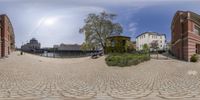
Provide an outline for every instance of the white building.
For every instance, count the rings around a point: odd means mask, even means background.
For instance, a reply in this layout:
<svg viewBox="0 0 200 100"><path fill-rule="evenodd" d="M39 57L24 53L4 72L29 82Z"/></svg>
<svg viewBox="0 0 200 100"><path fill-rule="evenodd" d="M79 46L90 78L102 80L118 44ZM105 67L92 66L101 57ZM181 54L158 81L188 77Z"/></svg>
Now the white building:
<svg viewBox="0 0 200 100"><path fill-rule="evenodd" d="M144 33L143 33L136 37L136 50L142 50L143 49L143 45L146 44L150 47L152 42L153 42L157 41L159 50L165 50L166 46L166 35L165 34L161 34L154 32L146 32Z"/></svg>

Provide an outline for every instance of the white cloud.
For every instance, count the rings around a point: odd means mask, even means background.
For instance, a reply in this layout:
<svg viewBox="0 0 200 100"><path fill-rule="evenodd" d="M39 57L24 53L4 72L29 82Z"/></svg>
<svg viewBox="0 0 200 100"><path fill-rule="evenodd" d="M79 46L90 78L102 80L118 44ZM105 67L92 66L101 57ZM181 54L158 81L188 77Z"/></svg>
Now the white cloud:
<svg viewBox="0 0 200 100"><path fill-rule="evenodd" d="M130 32L132 36L136 33L137 29L137 23L133 22L131 23L130 23L128 27L128 31Z"/></svg>
<svg viewBox="0 0 200 100"><path fill-rule="evenodd" d="M38 19L38 26L33 30L29 36L29 38L35 37L36 38L42 43L42 46L47 46L49 47L54 45L55 44L64 43L68 43L68 44L72 43L72 44L76 43L81 44L84 40L84 35L79 33L79 27L80 29L83 25L84 18L86 18L86 15L89 13L96 13L105 10L104 8L94 7L74 7L76 8L71 7L73 8L58 9L53 11L46 16L44 17L47 18L59 18L54 23L54 24L49 26L44 24L44 22L40 21L45 19L43 18L42 17L39 21ZM52 41L49 41L50 40Z"/></svg>
<svg viewBox="0 0 200 100"><path fill-rule="evenodd" d="M51 46L54 44L63 42L64 43L79 43L83 42L84 36L78 33L79 28L84 24L83 22L86 17L88 13L97 13L103 11L108 11L114 13L119 11L112 12L116 8L121 8L125 7L131 10L126 11L122 11L118 14L123 14L121 20L125 21L129 21L130 17L132 17L133 13L139 11L140 9L148 6L164 4L167 2L186 1L199 1L197 0L143 0L0 0L0 7L1 11L7 13L11 19L14 26L16 37L17 46L19 47L23 41L26 41L32 37L36 37L41 42L43 46ZM57 16L65 16L57 21L56 21L54 25L46 27L42 26L40 21L47 16L51 18ZM138 24L133 22L128 25L128 31L133 35L136 33Z"/></svg>

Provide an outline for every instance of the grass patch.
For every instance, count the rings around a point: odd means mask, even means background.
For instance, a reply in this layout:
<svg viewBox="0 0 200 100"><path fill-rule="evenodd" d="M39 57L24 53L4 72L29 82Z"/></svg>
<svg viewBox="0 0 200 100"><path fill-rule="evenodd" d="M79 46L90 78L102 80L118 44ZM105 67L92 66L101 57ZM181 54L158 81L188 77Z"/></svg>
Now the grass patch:
<svg viewBox="0 0 200 100"><path fill-rule="evenodd" d="M107 59L105 59L108 66L118 66L122 67L127 66L136 65L142 62L150 60L150 58L148 54L137 54L123 53L124 54L117 53L113 53L115 54L110 54L105 58Z"/></svg>

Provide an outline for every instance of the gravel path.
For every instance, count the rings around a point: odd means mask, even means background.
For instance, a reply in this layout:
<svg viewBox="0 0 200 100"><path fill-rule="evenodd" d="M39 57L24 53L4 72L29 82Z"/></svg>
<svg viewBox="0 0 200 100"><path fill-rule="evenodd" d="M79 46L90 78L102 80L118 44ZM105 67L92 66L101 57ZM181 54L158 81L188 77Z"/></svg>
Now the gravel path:
<svg viewBox="0 0 200 100"><path fill-rule="evenodd" d="M97 59L90 59L89 57L68 59L57 59L41 57L27 54L20 56L19 52L15 52L8 58L0 59L0 100L74 100L78 99L83 100L163 100L167 99L174 100L200 100L200 63L191 63L172 59L166 60L153 60L146 62L140 64L136 66L127 67L123 68L117 67L109 67L105 64L104 57Z"/></svg>

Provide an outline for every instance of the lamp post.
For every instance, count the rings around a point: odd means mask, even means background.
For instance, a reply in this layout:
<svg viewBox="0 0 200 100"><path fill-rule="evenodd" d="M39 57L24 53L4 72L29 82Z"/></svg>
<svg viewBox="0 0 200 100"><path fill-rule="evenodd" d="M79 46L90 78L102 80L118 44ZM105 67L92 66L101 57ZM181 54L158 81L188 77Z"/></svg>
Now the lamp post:
<svg viewBox="0 0 200 100"><path fill-rule="evenodd" d="M20 54L23 55L22 46L23 48L23 43L22 41L21 52Z"/></svg>

